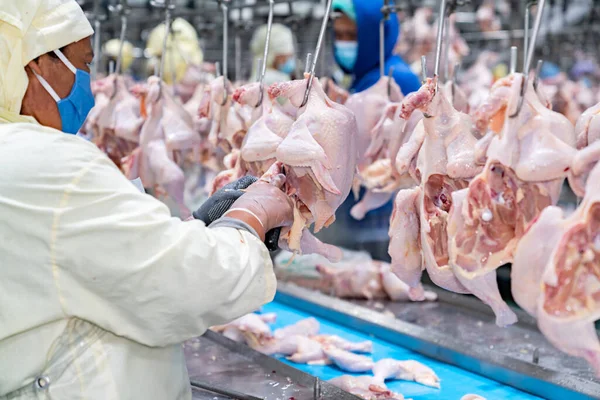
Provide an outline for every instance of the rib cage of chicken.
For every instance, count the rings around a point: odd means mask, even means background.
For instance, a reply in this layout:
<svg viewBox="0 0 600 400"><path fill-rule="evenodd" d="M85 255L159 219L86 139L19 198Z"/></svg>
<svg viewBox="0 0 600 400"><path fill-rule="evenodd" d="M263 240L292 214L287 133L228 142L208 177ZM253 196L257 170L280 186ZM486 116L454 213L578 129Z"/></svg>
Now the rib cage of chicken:
<svg viewBox="0 0 600 400"><path fill-rule="evenodd" d="M539 328L548 340L559 349L571 355L583 358L589 362L596 374L600 378L600 344L594 324L600 317L600 194L597 183L600 178L600 142L594 142L594 156L582 149L574 158L573 168L581 168L589 163L595 164L588 178L584 198L574 213L567 217L559 207L549 207L544 210L521 239L516 250L511 274L512 292L517 303L529 313L537 318Z"/></svg>
<svg viewBox="0 0 600 400"><path fill-rule="evenodd" d="M453 193L453 202L448 229L450 262L456 276L463 286L493 309L496 315L496 323L502 327L516 322L516 316L501 298L496 281L496 269L505 263L512 262L514 250L529 223L535 219L544 208L557 202L562 184L568 173L575 150L575 139L573 127L565 117L548 109L540 100L531 82L525 91L522 108L518 116L512 118L518 105L524 75L516 74L511 78L510 95L504 116L504 122L500 133L490 132L486 138L482 139L487 161L483 171L471 181L468 188Z"/></svg>
<svg viewBox="0 0 600 400"><path fill-rule="evenodd" d="M427 269L429 276L439 286L458 293L467 293L466 289L455 277L450 265L447 245L448 237L446 230L448 216L452 202L451 193L467 186L468 180L475 176L481 169L474 161L475 138L471 133L471 117L455 110L441 91L436 92L437 79L428 79L418 92L409 95L403 100L401 117L408 118L413 111L420 108L425 116L417 126L407 143L402 146L396 160L396 167L400 174L409 171L420 184L417 188L401 190L396 197L389 230L390 241L388 250L392 260L392 269L397 276L412 288L418 287L423 269Z"/></svg>

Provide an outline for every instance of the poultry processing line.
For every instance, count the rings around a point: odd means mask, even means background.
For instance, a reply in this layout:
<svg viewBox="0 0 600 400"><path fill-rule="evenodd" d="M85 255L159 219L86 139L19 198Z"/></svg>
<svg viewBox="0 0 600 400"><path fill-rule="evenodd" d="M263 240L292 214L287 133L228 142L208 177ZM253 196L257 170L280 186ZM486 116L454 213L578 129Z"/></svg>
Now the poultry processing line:
<svg viewBox="0 0 600 400"><path fill-rule="evenodd" d="M545 398L591 398L599 394L598 381L583 360L562 355L543 338L568 353L583 357L600 370L593 326L594 270L588 264L597 258L595 188L585 188L585 179L595 175L588 166L597 156L596 108L583 114L576 130L581 136L575 144L574 123L580 116L576 109L567 118L552 110L537 78L514 72L495 82L487 64L494 56L482 53L470 76L481 86L465 93L456 78L455 63L468 51L456 28L456 18L446 15L443 1L438 28L434 78L428 78L425 70L422 89L405 97L390 76L382 76L378 83L362 93L347 95L328 79L317 80L314 73L327 20L325 16L308 79L275 84L264 92L261 81L244 85L227 80L227 6L223 10L223 75L200 83L183 109L179 101L180 91L173 91L156 76L128 93L123 76L111 76L95 84L105 96L105 112L98 108L98 142L133 178L141 175L144 184L162 186L186 215L184 164L206 149L209 159L216 159L217 147L227 153L215 168L211 191L248 172L273 182L286 173L285 190L295 204L295 224L283 232L280 246L298 252L324 254L330 261L340 258L339 250L318 241L307 228L314 223L316 231L334 222L336 211L355 183L348 172L358 169L358 179L367 192L351 213L356 220L396 196L391 222L389 251L394 263L363 272L379 275L371 289L388 292L386 276L400 276L409 300L423 300L429 293L419 283L424 267L437 285L458 293L472 293L495 310L499 326L514 323L517 314L521 322L503 331L492 326L488 308L439 292L440 301L403 304L336 300L282 284L276 302L264 308L285 315L305 316L305 312L319 316L328 333L358 337L367 333L394 346L378 342L372 359L323 346L312 336L290 344L297 351L289 358L297 360L313 349L320 363L334 362L338 367L299 367L349 390L364 390L381 398L402 398L399 393L416 398L460 398L457 385L469 382L475 389L497 385L488 378ZM419 392L417 388L379 379L372 361L392 353L409 354L435 367L444 382L440 391ZM543 335L533 328L529 317L513 312L502 300L494 283L500 263L514 261L514 274L525 273L513 286L517 302L538 319ZM556 207L559 188L567 177L584 200L572 217L564 218ZM533 398L503 385L478 393L487 398ZM549 239L542 246L546 255L559 248L557 259L549 260L531 253L540 237ZM539 20L536 14L536 26L523 71L530 71ZM373 370L373 376L338 376L350 364L352 372ZM226 346L230 353L243 353L255 361L256 353ZM270 381L260 374L254 376L262 390ZM542 268L549 263L548 278L541 279ZM192 343L188 358L193 363L196 345ZM346 156L361 150L358 161ZM434 28L422 25L432 39ZM167 30L172 14L165 9ZM573 292L568 283L580 279ZM574 320L577 336L568 329ZM408 366L405 376L417 374ZM235 377L246 376L243 367Z"/></svg>

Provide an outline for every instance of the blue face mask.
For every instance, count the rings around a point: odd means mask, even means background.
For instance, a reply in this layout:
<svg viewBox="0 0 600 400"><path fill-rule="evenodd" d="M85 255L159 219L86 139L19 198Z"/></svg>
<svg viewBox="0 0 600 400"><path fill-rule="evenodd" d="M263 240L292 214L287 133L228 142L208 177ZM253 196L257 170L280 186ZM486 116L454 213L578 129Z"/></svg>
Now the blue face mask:
<svg viewBox="0 0 600 400"><path fill-rule="evenodd" d="M358 52L358 42L354 41L334 41L334 52L335 58L337 62L342 68L345 72L350 73L354 70L354 67L356 63Z"/></svg>
<svg viewBox="0 0 600 400"><path fill-rule="evenodd" d="M295 72L296 68L296 61L295 57L290 57L286 62L278 67L279 71L280 71L286 74L290 75Z"/></svg>
<svg viewBox="0 0 600 400"><path fill-rule="evenodd" d="M68 96L61 100L58 95L45 79L33 71L35 75L42 85L57 103L62 125L62 131L71 134L76 134L84 123L90 110L94 107L95 101L91 89L90 75L85 71L76 68L64 55L60 50L53 51L59 58L75 75L75 82Z"/></svg>

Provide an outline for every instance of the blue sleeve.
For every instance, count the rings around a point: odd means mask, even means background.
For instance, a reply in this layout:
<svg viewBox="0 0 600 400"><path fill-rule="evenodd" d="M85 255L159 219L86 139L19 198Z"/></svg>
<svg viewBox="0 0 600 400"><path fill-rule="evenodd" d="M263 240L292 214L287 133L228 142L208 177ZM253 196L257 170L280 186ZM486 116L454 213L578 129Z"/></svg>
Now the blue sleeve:
<svg viewBox="0 0 600 400"><path fill-rule="evenodd" d="M412 92L417 91L421 87L421 83L417 75L413 73L407 65L403 63L395 66L394 73L394 78L401 89L404 95L406 95Z"/></svg>

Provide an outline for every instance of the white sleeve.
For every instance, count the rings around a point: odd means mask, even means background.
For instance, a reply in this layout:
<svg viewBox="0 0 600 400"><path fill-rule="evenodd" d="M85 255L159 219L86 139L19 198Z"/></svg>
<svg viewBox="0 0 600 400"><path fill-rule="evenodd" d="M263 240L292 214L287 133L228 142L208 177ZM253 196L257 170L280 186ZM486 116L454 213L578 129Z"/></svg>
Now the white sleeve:
<svg viewBox="0 0 600 400"><path fill-rule="evenodd" d="M228 227L208 228L200 221L184 222L171 216L166 206L150 196L140 193L104 155L90 162L78 172L65 193L54 219L51 252L54 276L64 312L68 315L89 321L116 334L150 346L166 346L203 334L208 327L224 323L256 309L273 299L276 287L272 264L268 251L262 242L249 232Z"/></svg>

